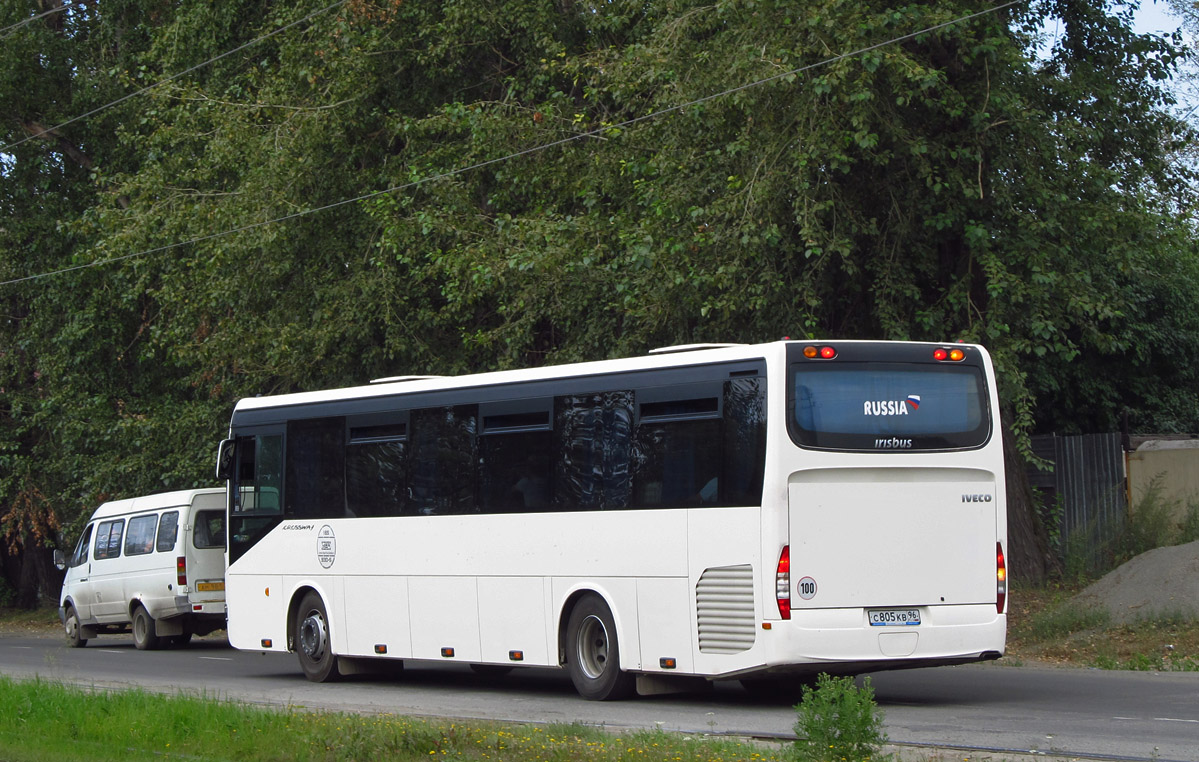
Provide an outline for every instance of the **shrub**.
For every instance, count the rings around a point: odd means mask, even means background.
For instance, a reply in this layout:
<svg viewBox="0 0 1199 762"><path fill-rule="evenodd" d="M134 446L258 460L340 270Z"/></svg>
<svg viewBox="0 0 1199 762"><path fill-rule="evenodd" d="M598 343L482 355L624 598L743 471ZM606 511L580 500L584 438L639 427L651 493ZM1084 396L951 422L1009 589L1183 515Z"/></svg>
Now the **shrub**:
<svg viewBox="0 0 1199 762"><path fill-rule="evenodd" d="M814 687L804 686L802 702L795 707L799 718L794 727L797 738L793 748L793 758L798 762L855 762L871 758L887 740L883 727L883 712L876 706L870 679L866 677L861 688L857 688L852 677L835 678L821 673Z"/></svg>

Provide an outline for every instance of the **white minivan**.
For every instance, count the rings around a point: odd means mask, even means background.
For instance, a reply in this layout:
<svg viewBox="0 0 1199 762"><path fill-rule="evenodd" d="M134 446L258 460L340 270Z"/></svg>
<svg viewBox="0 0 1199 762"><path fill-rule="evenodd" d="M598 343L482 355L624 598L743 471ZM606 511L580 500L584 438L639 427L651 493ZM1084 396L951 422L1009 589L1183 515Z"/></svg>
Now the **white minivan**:
<svg viewBox="0 0 1199 762"><path fill-rule="evenodd" d="M91 516L70 559L55 550L55 564L66 571L58 610L70 645L79 648L101 633L131 632L137 649L152 650L163 644L184 645L195 635L204 635L226 627L224 568L225 534L225 491L221 487L164 493L103 503Z"/></svg>

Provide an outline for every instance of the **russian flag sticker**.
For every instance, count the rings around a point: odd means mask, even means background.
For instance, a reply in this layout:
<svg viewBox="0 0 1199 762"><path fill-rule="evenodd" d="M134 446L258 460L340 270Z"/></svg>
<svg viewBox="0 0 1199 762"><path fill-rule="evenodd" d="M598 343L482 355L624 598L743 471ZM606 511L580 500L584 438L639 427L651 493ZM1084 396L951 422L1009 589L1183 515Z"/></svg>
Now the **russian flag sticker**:
<svg viewBox="0 0 1199 762"><path fill-rule="evenodd" d="M921 402L921 397L918 395L908 395L906 401L914 410L918 409Z"/></svg>

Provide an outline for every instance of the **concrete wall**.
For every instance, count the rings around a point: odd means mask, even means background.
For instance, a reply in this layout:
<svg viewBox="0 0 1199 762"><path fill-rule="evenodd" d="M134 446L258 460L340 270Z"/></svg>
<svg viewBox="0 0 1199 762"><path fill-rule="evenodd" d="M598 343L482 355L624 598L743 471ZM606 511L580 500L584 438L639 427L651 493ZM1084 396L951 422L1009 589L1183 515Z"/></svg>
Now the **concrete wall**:
<svg viewBox="0 0 1199 762"><path fill-rule="evenodd" d="M1159 480L1162 498L1173 505L1174 519L1179 522L1185 517L1189 503L1199 503L1199 440L1148 440L1139 445L1136 450L1128 454L1128 477L1131 502L1130 511L1134 512L1155 479Z"/></svg>

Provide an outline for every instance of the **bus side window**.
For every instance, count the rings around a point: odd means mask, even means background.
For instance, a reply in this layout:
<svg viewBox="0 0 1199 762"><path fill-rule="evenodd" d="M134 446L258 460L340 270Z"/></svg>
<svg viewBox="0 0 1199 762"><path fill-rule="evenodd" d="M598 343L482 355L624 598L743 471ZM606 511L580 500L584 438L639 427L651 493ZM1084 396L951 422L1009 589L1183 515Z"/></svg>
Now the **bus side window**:
<svg viewBox="0 0 1199 762"><path fill-rule="evenodd" d="M631 496L631 477L629 465L632 453L633 435L633 391L614 391L556 397L554 410L557 465L554 474L554 503L559 510L600 510L629 508Z"/></svg>
<svg viewBox="0 0 1199 762"><path fill-rule="evenodd" d="M245 436L237 438L237 468L234 497L234 512L268 515L281 513L280 489L282 482L283 438L280 434L273 435Z"/></svg>

